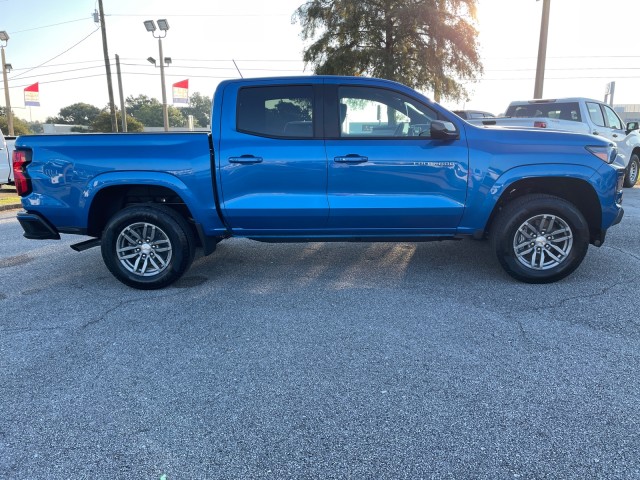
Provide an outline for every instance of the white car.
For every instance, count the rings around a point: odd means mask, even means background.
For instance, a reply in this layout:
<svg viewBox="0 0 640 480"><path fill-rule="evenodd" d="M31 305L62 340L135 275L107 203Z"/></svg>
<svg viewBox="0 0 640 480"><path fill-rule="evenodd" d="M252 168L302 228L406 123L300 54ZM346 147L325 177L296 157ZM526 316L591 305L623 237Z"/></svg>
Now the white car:
<svg viewBox="0 0 640 480"><path fill-rule="evenodd" d="M11 145L8 144L0 129L0 185L2 184L13 183L13 174L11 164L11 158L9 150L11 147L11 153L13 150L13 145L15 142L15 137L12 137Z"/></svg>
<svg viewBox="0 0 640 480"><path fill-rule="evenodd" d="M567 131L590 134L606 138L617 146L618 154L616 162L626 168L624 187L631 187L635 185L638 179L640 168L640 134L638 130L638 122L631 122L626 125L619 117L612 107L600 101L581 97L542 100L514 101L509 105L504 117L489 119L471 119L466 121L477 125L494 126L510 128L544 128L550 130Z"/></svg>

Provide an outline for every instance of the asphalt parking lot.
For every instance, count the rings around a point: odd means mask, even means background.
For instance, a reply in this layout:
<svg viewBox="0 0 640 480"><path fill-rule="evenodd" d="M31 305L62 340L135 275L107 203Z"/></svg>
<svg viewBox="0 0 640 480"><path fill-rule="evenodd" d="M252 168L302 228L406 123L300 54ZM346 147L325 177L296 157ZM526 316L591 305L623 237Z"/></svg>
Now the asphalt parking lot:
<svg viewBox="0 0 640 480"><path fill-rule="evenodd" d="M603 248L591 247L581 268L567 279L552 285L527 285L514 281L501 270L487 243L471 241L431 243L324 243L271 245L242 240L224 241L213 256L197 258L189 273L174 286L161 291L143 292L124 287L108 273L97 248L79 254L68 248L77 238L39 242L23 239L13 211L0 213L0 479L114 478L123 479L514 479L640 479L640 322L637 305L640 252L640 187L625 191L625 219L610 231Z"/></svg>

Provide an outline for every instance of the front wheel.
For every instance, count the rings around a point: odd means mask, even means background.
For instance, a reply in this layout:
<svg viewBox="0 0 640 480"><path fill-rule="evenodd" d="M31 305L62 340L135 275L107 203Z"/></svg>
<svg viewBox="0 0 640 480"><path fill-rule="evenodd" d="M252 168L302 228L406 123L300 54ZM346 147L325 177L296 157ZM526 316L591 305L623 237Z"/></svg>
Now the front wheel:
<svg viewBox="0 0 640 480"><path fill-rule="evenodd" d="M170 208L162 206L132 206L122 210L110 219L103 233L101 244L102 255L106 266L117 279L131 287L145 290L162 288L179 279L189 267L194 257L195 243L192 230L182 216Z"/></svg>
<svg viewBox="0 0 640 480"><path fill-rule="evenodd" d="M624 187L629 188L633 187L636 183L638 179L638 175L640 166L640 159L637 154L633 154L630 158L630 160L625 173Z"/></svg>
<svg viewBox="0 0 640 480"><path fill-rule="evenodd" d="M506 205L496 218L491 231L491 240L499 262L508 274L521 281L528 283L549 283L557 281L572 273L580 264L586 254L589 243L589 232L587 223L582 214L574 205L563 199L549 195L536 194L523 196Z"/></svg>

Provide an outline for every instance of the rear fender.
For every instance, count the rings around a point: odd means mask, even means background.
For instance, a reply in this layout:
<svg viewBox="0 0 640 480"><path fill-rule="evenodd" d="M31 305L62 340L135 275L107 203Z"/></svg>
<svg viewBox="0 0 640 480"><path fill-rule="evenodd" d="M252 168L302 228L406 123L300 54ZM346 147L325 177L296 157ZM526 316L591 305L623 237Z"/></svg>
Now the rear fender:
<svg viewBox="0 0 640 480"><path fill-rule="evenodd" d="M201 226L205 235L213 236L220 235L226 230L217 213L212 190L213 186L208 182L203 186L207 189L202 192L196 192L177 177L168 173L143 171L126 171L122 172L109 172L97 175L85 187L79 200L79 208L83 213L82 224L88 225L91 206L97 195L108 188L115 187L143 186L154 187L162 187L170 190L180 197L190 212L196 224Z"/></svg>

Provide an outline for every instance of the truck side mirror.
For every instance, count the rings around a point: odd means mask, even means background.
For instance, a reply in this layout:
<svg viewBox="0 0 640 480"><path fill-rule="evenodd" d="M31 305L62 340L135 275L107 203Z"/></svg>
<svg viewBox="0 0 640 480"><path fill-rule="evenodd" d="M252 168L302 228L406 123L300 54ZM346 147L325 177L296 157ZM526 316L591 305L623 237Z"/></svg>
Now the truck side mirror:
<svg viewBox="0 0 640 480"><path fill-rule="evenodd" d="M628 122L626 126L626 131L628 135L631 131L632 131L640 129L640 123L638 122Z"/></svg>
<svg viewBox="0 0 640 480"><path fill-rule="evenodd" d="M451 140L455 140L460 138L459 132L453 123L446 121L435 120L431 122L430 131L430 139Z"/></svg>

